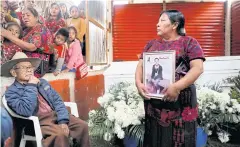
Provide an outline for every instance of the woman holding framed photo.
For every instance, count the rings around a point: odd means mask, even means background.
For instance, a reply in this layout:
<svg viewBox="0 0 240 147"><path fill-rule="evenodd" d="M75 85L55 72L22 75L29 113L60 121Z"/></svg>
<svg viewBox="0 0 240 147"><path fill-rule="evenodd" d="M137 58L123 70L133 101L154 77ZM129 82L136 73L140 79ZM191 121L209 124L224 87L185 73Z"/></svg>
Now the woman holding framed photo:
<svg viewBox="0 0 240 147"><path fill-rule="evenodd" d="M157 26L157 35L161 37L161 39L155 39L148 42L144 48L139 60L136 71L135 78L136 85L140 94L145 98L144 102L146 119L145 126L144 147L196 147L196 138L197 124L196 120L198 116L197 100L196 95L196 90L194 83L203 72L204 53L200 45L197 40L189 36L185 36L185 31L184 27L185 23L185 19L182 13L177 10L166 10L161 13ZM158 51L175 51L176 55L175 65L176 63L175 77L174 82L168 86L164 92L164 97L161 99L157 99L153 98L148 95L149 92L144 83L144 74L143 70L144 64L143 57L143 53L149 52L155 52ZM159 64L163 65L160 61Z"/></svg>

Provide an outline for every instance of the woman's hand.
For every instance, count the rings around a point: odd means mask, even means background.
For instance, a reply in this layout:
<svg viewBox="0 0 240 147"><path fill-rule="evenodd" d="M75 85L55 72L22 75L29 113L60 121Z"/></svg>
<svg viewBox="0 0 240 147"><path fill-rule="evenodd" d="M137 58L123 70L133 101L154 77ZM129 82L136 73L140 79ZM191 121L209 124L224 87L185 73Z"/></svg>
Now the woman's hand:
<svg viewBox="0 0 240 147"><path fill-rule="evenodd" d="M166 89L167 90L162 93L164 93L164 97L163 100L166 101L171 101L169 102L177 101L178 97L179 93L180 95L180 90L178 89L177 88L174 84L172 84Z"/></svg>
<svg viewBox="0 0 240 147"><path fill-rule="evenodd" d="M143 83L137 83L136 85L138 90L141 96L142 95L144 98L149 99L151 98L146 94L148 94L148 90L147 89L144 85Z"/></svg>

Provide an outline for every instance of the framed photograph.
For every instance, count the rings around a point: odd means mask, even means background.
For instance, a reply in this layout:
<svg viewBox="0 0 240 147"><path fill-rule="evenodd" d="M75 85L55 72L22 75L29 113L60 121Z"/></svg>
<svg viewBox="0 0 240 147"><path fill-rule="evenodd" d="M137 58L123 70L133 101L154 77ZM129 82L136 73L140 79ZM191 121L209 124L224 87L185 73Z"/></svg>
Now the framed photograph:
<svg viewBox="0 0 240 147"><path fill-rule="evenodd" d="M149 92L148 96L152 98L162 99L164 95L163 93L165 92L169 85L175 82L175 63L176 55L175 51L159 51L155 52L144 52L143 55L143 82L144 84L147 88Z"/></svg>

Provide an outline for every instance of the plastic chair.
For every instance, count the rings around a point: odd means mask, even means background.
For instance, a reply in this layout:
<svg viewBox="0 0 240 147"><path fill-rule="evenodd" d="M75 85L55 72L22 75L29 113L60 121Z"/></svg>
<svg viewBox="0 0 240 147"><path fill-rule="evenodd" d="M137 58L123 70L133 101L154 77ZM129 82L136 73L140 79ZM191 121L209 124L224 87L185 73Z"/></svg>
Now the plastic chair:
<svg viewBox="0 0 240 147"><path fill-rule="evenodd" d="M22 135L20 145L20 147L25 147L26 143L26 141L36 141L37 145L37 147L42 147L42 134L38 117L36 116L24 117L17 114L8 107L7 102L5 96L3 96L2 101L4 106L11 116L19 119L23 119L32 121L34 126L35 136L26 135L24 129L22 131ZM76 103L72 102L64 102L65 105L69 107L70 107L71 114L75 116L75 117L79 117L78 111Z"/></svg>

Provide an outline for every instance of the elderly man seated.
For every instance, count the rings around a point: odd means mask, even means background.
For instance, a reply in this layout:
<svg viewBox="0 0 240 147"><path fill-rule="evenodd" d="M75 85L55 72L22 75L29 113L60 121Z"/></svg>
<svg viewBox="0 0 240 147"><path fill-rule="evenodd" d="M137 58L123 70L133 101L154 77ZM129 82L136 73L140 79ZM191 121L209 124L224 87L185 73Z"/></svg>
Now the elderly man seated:
<svg viewBox="0 0 240 147"><path fill-rule="evenodd" d="M21 52L17 52L9 62L7 62L1 66L1 75L7 77L11 76L15 77L15 81L7 90L5 94L8 106L19 115L27 117L34 115L34 116L38 116L40 123L41 129L43 136L43 147L66 147L70 146L70 140L82 147L90 147L89 140L88 128L87 123L69 114L60 96L50 85L47 81L43 79L39 79L34 76L34 70L40 65L40 60L36 58L28 58L25 54Z"/></svg>

